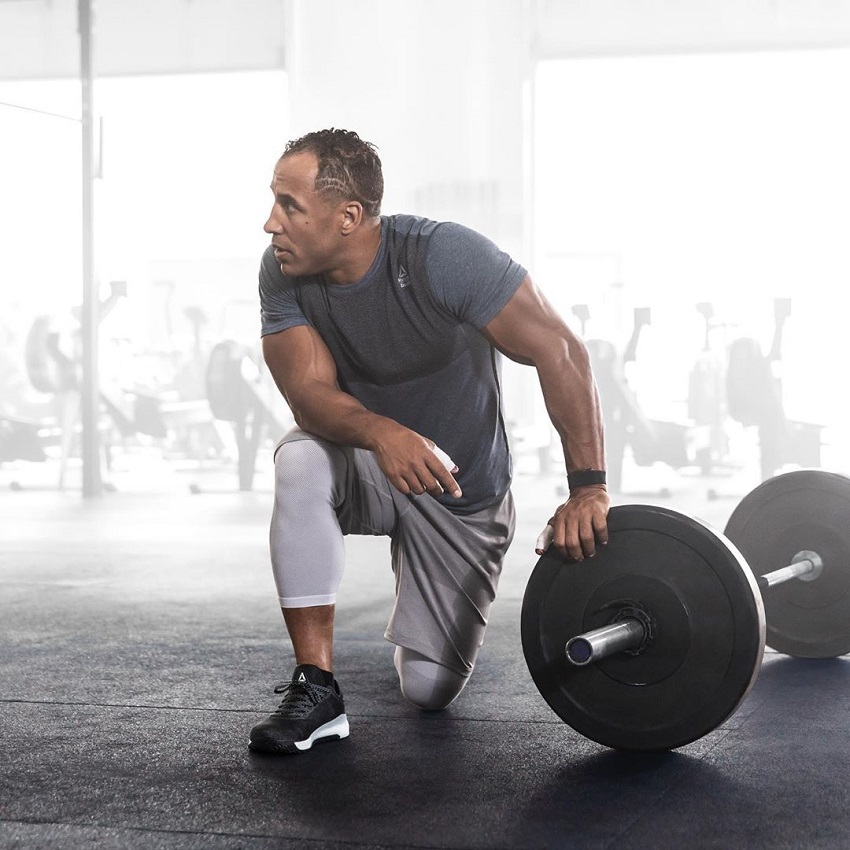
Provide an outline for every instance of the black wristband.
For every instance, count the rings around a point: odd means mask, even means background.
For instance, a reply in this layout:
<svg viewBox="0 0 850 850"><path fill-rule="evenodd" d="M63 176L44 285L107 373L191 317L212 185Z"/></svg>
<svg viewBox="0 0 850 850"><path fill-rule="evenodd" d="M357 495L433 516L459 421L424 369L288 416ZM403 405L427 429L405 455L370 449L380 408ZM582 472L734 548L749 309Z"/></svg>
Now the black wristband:
<svg viewBox="0 0 850 850"><path fill-rule="evenodd" d="M587 469L568 473L568 486L571 491L580 487L594 485L606 485L606 472L603 470L591 470Z"/></svg>

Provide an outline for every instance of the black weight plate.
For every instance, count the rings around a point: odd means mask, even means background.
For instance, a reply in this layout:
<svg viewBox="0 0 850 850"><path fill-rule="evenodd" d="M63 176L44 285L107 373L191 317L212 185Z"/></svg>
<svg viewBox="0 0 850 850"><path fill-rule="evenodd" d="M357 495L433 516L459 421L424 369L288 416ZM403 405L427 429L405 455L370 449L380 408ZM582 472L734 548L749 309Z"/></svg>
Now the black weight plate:
<svg viewBox="0 0 850 850"><path fill-rule="evenodd" d="M722 534L691 518L663 507L644 505L616 506L609 511L609 543L591 560L576 563L562 558L551 547L535 566L524 595L521 626L523 650L533 681L548 704L565 722L586 737L618 750L660 751L678 748L712 731L734 712L753 684L759 670L764 647L764 611L754 577L741 556ZM638 654L621 653L583 667L576 667L567 660L564 649L569 638L613 621L619 604L636 604L650 613L653 635L649 645Z"/></svg>
<svg viewBox="0 0 850 850"><path fill-rule="evenodd" d="M736 545L756 575L762 575L788 565L799 551L808 550L817 552L825 564L822 573L812 581L793 579L766 589L764 599L767 624L766 644L782 653L801 657L822 658L835 657L850 652L850 478L840 474L818 470L797 470L768 479L746 496L730 516L725 531L726 536Z"/></svg>

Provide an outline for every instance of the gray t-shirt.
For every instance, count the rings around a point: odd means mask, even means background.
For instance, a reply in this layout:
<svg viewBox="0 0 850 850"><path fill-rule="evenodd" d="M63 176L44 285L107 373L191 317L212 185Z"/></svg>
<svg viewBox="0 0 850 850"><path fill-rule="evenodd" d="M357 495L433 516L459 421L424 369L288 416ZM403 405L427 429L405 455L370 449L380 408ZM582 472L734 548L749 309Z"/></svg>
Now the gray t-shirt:
<svg viewBox="0 0 850 850"><path fill-rule="evenodd" d="M359 282L347 285L329 284L322 275L293 278L283 275L270 246L263 255L259 276L262 335L272 334L301 324L316 328L336 362L339 385L371 411L391 418L434 441L459 467L457 479L464 493L460 500L445 494L439 500L454 513L469 514L501 501L510 486L512 469L501 410L500 355L479 331L492 320L509 301L526 275L525 269L501 252L491 241L466 227L407 215L382 216L381 247L370 269Z"/></svg>

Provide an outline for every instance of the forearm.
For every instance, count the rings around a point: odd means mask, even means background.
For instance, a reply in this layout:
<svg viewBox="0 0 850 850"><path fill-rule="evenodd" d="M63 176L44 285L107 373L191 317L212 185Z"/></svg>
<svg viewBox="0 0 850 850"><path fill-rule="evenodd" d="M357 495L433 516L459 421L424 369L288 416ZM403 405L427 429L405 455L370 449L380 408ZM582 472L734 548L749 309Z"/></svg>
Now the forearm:
<svg viewBox="0 0 850 850"><path fill-rule="evenodd" d="M266 364L277 386L290 408L297 425L306 431L340 445L375 450L375 438L389 429L400 429L400 425L367 409L354 397L340 388L334 362L318 334L311 327L297 326L279 333L268 335L263 339L263 353Z"/></svg>
<svg viewBox="0 0 850 850"><path fill-rule="evenodd" d="M373 452L381 469L391 484L402 493L441 495L445 491L459 499L463 494L452 473L458 470L438 454L429 436L419 434L392 419L372 412L339 386L335 364L325 344L311 327L296 326L287 330L266 336L263 341L264 358L274 380L289 405L297 425L308 432L338 445L364 449Z"/></svg>
<svg viewBox="0 0 850 850"><path fill-rule="evenodd" d="M380 467L392 485L402 493L441 495L446 492L457 498L462 497L462 491L453 475L458 469L445 455L442 459L435 450L433 441L415 432L392 419L372 413L351 396L325 384L319 384L304 395L303 399L287 397L297 424L306 431L340 445L365 449L374 452Z"/></svg>
<svg viewBox="0 0 850 850"><path fill-rule="evenodd" d="M313 386L295 394L290 393L287 398L296 423L302 429L339 445L361 448L374 451L387 431L402 427L395 421L371 412L352 396L339 389L316 382Z"/></svg>
<svg viewBox="0 0 850 850"><path fill-rule="evenodd" d="M563 340L557 348L538 360L536 366L548 414L561 440L567 471L572 472L580 470L605 470L604 430L600 403L586 348L579 340Z"/></svg>

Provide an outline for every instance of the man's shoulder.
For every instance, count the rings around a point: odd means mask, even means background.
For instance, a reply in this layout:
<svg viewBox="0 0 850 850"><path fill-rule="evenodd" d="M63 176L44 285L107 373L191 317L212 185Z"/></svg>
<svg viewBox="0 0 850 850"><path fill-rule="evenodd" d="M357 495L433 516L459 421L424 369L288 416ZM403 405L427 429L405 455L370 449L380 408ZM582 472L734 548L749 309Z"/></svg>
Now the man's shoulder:
<svg viewBox="0 0 850 850"><path fill-rule="evenodd" d="M400 213L391 215L385 217L388 231L398 238L417 237L428 237L441 223L425 217Z"/></svg>
<svg viewBox="0 0 850 850"><path fill-rule="evenodd" d="M468 236L481 238L479 234L469 227L453 221L443 220L436 220L426 217L409 214L394 214L384 217L391 232L403 236L422 236L427 237L437 233L441 235L459 237Z"/></svg>
<svg viewBox="0 0 850 850"><path fill-rule="evenodd" d="M413 252L423 257L442 257L457 257L466 255L470 251L475 251L481 243L485 243L489 241L475 230L456 222L444 220L436 220L425 217L406 214L398 214L386 217L388 242L392 254L402 249L407 253Z"/></svg>

